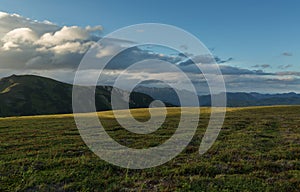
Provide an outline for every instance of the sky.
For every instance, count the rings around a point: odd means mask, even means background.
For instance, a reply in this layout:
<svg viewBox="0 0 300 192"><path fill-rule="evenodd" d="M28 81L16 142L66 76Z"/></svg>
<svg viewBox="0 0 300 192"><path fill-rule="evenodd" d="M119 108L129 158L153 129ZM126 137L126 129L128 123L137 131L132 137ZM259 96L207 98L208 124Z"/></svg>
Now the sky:
<svg viewBox="0 0 300 192"><path fill-rule="evenodd" d="M1 0L0 5L0 44L1 48L0 57L0 75L4 76L13 73L33 73L51 77L68 82L72 82L72 73L85 53L96 40L120 28L139 23L160 23L173 25L188 31L202 41L221 62L219 64L224 76L228 91L265 92L275 93L284 92L300 92L300 37L299 13L300 2L296 0L279 0L273 1L247 0L243 1L237 0L230 0L224 1L218 0L202 1L193 0L189 1L161 0L144 1L136 0L127 1L117 0L104 1L100 0L80 1L72 1L68 0L60 1L54 0L50 1L28 0ZM171 58L163 58L167 61Z"/></svg>

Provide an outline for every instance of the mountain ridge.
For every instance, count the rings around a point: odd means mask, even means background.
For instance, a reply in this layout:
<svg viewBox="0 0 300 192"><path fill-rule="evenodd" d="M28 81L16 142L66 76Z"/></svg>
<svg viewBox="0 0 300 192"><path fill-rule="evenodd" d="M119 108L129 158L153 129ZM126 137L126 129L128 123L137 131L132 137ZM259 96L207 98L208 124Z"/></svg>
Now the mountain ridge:
<svg viewBox="0 0 300 192"><path fill-rule="evenodd" d="M0 117L15 116L37 115L54 114L72 113L72 91L73 85L54 80L49 78L32 75L14 75L0 79ZM95 92L95 106L97 111L111 110L111 102L110 98L112 87L108 86L97 86ZM148 107L153 100L154 99L145 94L133 92L130 95L129 104L129 108L143 108ZM118 98L120 98L120 102L128 105L124 98L124 96L129 94L128 92L118 89L116 89ZM82 86L82 91L90 91L92 87Z"/></svg>
<svg viewBox="0 0 300 192"><path fill-rule="evenodd" d="M0 79L0 117L15 116L38 115L72 113L72 91L73 85L44 77L32 75L12 75ZM171 88L159 88L138 86L130 93L120 89L114 88L117 92L117 94L120 99L121 106L125 106L128 105L125 100L126 97L130 96L129 103L129 108L146 108L155 100L161 100L168 106L181 106L177 96L176 91L186 94L186 96L190 96L192 93L185 90L174 90ZM300 105L300 94L292 92L288 93L270 94L265 94L254 92L247 93L245 92L226 92L227 100L227 107L234 107L258 106L281 105ZM110 98L113 87L109 86L97 86L95 92L95 106L97 111L111 110L111 98ZM211 106L211 95L198 95L200 106ZM92 87L83 86L82 91L90 91ZM220 94L215 96L220 96Z"/></svg>
<svg viewBox="0 0 300 192"><path fill-rule="evenodd" d="M281 105L300 105L300 94L292 92L286 93L266 94L254 92L246 93L248 92L226 92L227 102L227 107L235 107L258 106ZM139 86L134 89L134 91L144 93L150 96L155 99L160 99L164 102L167 102L176 105L180 105L179 100L173 89L169 88L155 88L151 87ZM200 106L211 106L211 95L197 95L199 100ZM186 96L192 96L194 93L186 91ZM216 97L220 97L220 95L225 93L222 93L215 95ZM183 90L175 90L178 92L183 92Z"/></svg>

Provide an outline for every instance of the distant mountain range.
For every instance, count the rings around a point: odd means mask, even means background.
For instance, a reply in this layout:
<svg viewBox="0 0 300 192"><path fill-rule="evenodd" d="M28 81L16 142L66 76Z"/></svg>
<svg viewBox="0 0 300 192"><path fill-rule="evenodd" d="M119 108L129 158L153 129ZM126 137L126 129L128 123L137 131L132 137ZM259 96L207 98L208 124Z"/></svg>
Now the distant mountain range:
<svg viewBox="0 0 300 192"><path fill-rule="evenodd" d="M12 75L12 76L0 79L0 117L13 116L38 115L41 114L53 114L72 113L72 85L53 80L48 78L30 75L16 76L18 75ZM110 98L112 87L108 86L96 86L95 103L97 111L110 110L111 108L111 98ZM153 100L150 96L142 93L136 93L134 92L130 94L129 103L130 108L141 108L148 107ZM124 97L129 95L128 92L119 89L117 91L120 101L126 103ZM91 90L90 87L82 87L83 91L87 91Z"/></svg>
<svg viewBox="0 0 300 192"><path fill-rule="evenodd" d="M72 113L72 85L64 83L48 78L30 75L21 75L23 76L12 75L12 76L0 79L0 117L33 115L48 114L53 114ZM117 89L117 92L120 99L120 103L126 103L124 98L129 96L129 108L147 108L153 100L161 100L168 106L180 106L180 103L176 93L172 88L153 88L140 86L135 88L134 92L130 93L123 90ZM241 92L239 93L227 93L227 106L232 107L254 106L273 105L300 105L300 94L293 93L275 94L245 93ZM95 105L97 111L111 110L111 96L112 86L96 86L95 97ZM201 106L211 106L211 95L204 95L202 96L197 96ZM186 96L194 93L182 90L176 90ZM82 87L84 92L92 89L89 87Z"/></svg>
<svg viewBox="0 0 300 192"><path fill-rule="evenodd" d="M289 93L277 94L262 94L254 92L249 93L241 92L232 93L231 92L226 93L227 99L227 107L234 107L257 106L280 105L300 105L300 94L292 93L294 92ZM176 93L172 88L155 88L151 87L139 86L134 89L134 91L144 93L152 97L152 98L161 100L164 102L170 103L174 105L180 106L180 103ZM211 95L204 95L198 96L199 100L200 106L211 106ZM193 95L193 93L186 91L180 90L176 90L186 96L186 98ZM215 96L220 96L219 94Z"/></svg>

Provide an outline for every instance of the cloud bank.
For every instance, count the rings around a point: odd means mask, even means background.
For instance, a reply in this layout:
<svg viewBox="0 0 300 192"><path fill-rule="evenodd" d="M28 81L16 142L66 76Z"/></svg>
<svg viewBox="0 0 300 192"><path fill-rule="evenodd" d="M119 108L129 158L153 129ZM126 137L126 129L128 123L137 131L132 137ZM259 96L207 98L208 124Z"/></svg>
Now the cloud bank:
<svg viewBox="0 0 300 192"><path fill-rule="evenodd" d="M88 27L72 26L60 26L48 21L38 21L23 17L17 14L12 14L0 12L0 77L15 74L33 74L45 76L70 83L73 82L74 74L83 56L91 46L98 46L97 58L101 63L101 58L111 56L119 46L129 45L131 42L124 40L116 39L112 39L105 45L98 45L96 42L101 38L102 30L101 26ZM146 59L156 59L166 61L178 66L182 71L186 72L194 84L204 88L198 92L203 94L207 87L204 77L196 66L199 65L204 65L209 68L211 63L217 62L219 65L224 77L228 91L285 92L295 91L300 93L300 72L294 71L286 71L293 65L280 65L277 72L265 72L269 69L276 69L270 64L253 64L252 69L238 67L234 65L235 59L231 58L225 59L203 55L193 56L197 63L194 63L182 54L174 55L170 55L152 52L144 49L135 47L127 50L121 53L111 61L103 75L102 80L99 84L105 84L110 85L122 70L134 63ZM151 69L151 67L142 71L127 71L126 74L128 82L138 79L148 79L148 84L154 85L160 83L154 80L159 79L158 76L163 76L164 80L170 83L181 83L184 88L186 82L181 82L175 73L161 73L159 69ZM92 66L87 69L90 75L85 79L97 78L98 71ZM280 55L292 57L293 53L285 52Z"/></svg>
<svg viewBox="0 0 300 192"><path fill-rule="evenodd" d="M83 55L95 42L99 40L102 27L100 26L91 27L67 26L60 27L48 21L41 22L28 19L16 14L11 14L0 12L0 59L1 57L0 66L1 69L14 69L18 70L23 69L39 69L43 70L47 69L68 68L76 68L80 61Z"/></svg>

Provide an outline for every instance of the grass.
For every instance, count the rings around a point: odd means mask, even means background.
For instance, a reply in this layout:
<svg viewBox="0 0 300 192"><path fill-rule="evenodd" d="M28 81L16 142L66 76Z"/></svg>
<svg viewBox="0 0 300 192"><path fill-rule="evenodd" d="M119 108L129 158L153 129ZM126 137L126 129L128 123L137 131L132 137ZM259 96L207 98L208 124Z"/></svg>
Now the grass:
<svg viewBox="0 0 300 192"><path fill-rule="evenodd" d="M112 165L100 159L89 150L80 137L72 115L57 115L26 117L13 117L0 119L0 191L300 191L300 106L277 106L268 107L228 108L225 122L217 140L211 149L203 155L199 156L198 149L204 132L208 122L210 109L206 108L202 110L200 121L197 132L190 144L182 153L172 160L162 166L141 170L129 170ZM161 144L173 134L178 123L180 110L176 108L169 108L166 122L154 133L146 135L139 135L128 132L121 127L114 118L111 112L103 112L99 113L100 118L110 136L122 144L134 148L145 148ZM131 110L137 120L143 121L147 120L149 114L147 109Z"/></svg>

